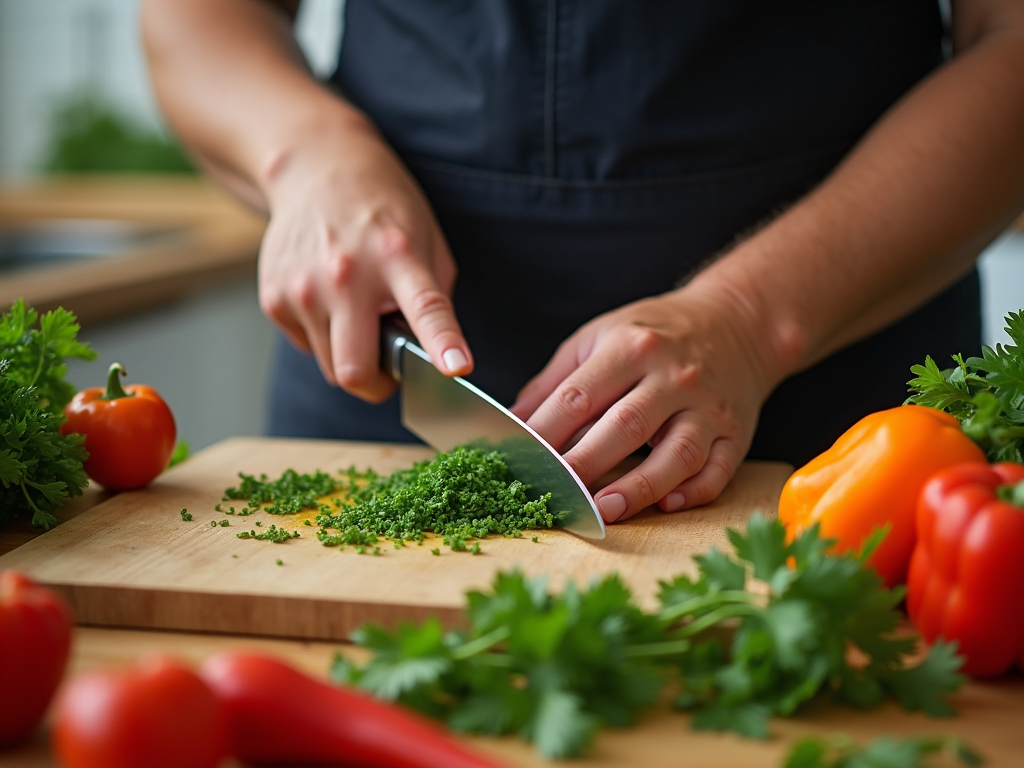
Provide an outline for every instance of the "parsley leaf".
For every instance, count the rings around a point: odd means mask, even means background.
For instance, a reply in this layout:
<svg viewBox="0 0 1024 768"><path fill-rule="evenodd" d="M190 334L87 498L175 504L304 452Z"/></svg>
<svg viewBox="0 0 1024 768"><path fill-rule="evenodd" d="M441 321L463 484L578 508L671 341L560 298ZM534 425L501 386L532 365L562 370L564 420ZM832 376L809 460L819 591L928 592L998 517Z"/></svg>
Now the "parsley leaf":
<svg viewBox="0 0 1024 768"><path fill-rule="evenodd" d="M767 738L771 716L788 716L816 697L830 698L860 706L874 706L889 696L904 707L938 715L950 712L942 697L962 684L953 647L938 644L922 662L910 668L905 663L917 642L899 633L901 590L888 590L860 555L831 552L815 526L788 544L779 521L753 517L746 533L730 530L731 554L715 549L696 559L699 577L680 576L660 584L658 610L642 611L621 579L613 574L581 588L570 582L560 595L550 591L544 578L527 578L518 571L498 574L489 590L468 593L464 630L445 632L435 619L390 630L367 624L352 639L374 655L363 666L337 657L333 677L442 720L455 730L491 734L517 734L533 742L543 756L554 758L581 754L601 726L627 727L669 687L679 690L675 707L691 711L693 728L732 731L751 738ZM850 650L855 648L867 661L852 664Z"/></svg>
<svg viewBox="0 0 1024 768"><path fill-rule="evenodd" d="M965 361L960 354L951 356L956 366L944 371L928 356L924 364L912 366L911 370L916 376L907 383L911 394L907 402L943 410L955 416L961 422L962 430L983 448L991 461L1024 462L1024 345L1024 310L1006 315L1006 331L1013 343L993 347L983 346L981 357L970 357Z"/></svg>
<svg viewBox="0 0 1024 768"><path fill-rule="evenodd" d="M48 529L57 523L53 511L61 506L67 497L81 494L88 481L83 469L83 462L87 456L82 435L62 435L59 428L65 417L40 408L36 388L19 385L8 373L9 361L0 360L0 524L21 514L30 514L33 526Z"/></svg>

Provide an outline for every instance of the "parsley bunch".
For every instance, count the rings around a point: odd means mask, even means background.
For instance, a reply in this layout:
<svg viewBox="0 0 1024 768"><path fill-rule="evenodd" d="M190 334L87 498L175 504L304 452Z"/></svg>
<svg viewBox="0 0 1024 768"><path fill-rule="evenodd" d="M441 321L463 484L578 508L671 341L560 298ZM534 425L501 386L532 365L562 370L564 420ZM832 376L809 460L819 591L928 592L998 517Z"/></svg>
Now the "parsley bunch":
<svg viewBox="0 0 1024 768"><path fill-rule="evenodd" d="M515 733L528 740L547 758L580 755L601 726L625 727L667 691L675 691L675 707L691 711L694 729L731 730L749 737L766 738L771 715L788 715L818 696L869 708L890 697L903 707L940 715L952 713L942 697L960 686L959 661L950 645L936 645L922 663L910 668L905 661L916 645L916 638L898 635L902 590L886 590L880 577L864 564L870 548L858 555L831 553L814 526L789 544L780 523L754 516L745 534L729 530L732 554L713 549L696 560L699 578L682 576L661 584L657 610L641 610L617 574L580 589L570 583L560 595L549 592L543 579L530 579L517 572L498 575L490 591L467 594L466 629L445 632L436 620L398 626L393 632L370 624L357 631L352 640L374 654L362 667L336 655L331 674L340 682L358 685L381 698L398 702L439 719L455 730L495 735ZM851 648L864 657L863 663L851 664Z"/></svg>
<svg viewBox="0 0 1024 768"><path fill-rule="evenodd" d="M53 512L69 496L80 495L88 480L81 465L87 456L81 435L62 436L63 410L74 394L74 387L63 379L66 373L65 358L95 359L96 353L76 339L79 328L72 313L60 308L41 316L18 299L7 314L0 318L0 524L25 512L32 515L32 525L48 529L57 522Z"/></svg>
<svg viewBox="0 0 1024 768"><path fill-rule="evenodd" d="M942 371L931 357L927 357L924 365L915 365L910 369L917 376L907 383L912 393L907 402L943 410L955 416L961 423L963 431L984 449L991 461L1024 462L1024 310L1006 316L1006 332L1014 343L982 348L982 357L970 357L966 361L958 354L951 356L956 366Z"/></svg>

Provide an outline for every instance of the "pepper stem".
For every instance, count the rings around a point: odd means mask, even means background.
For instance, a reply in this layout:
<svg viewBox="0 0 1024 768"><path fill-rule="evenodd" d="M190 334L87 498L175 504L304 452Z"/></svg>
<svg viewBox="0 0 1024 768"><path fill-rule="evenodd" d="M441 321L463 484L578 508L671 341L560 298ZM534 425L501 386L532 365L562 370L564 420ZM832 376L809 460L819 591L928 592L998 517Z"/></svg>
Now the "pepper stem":
<svg viewBox="0 0 1024 768"><path fill-rule="evenodd" d="M134 396L134 394L125 391L120 382L120 377L127 375L126 371L121 363L115 362L109 367L106 391L102 399L109 400L124 398Z"/></svg>

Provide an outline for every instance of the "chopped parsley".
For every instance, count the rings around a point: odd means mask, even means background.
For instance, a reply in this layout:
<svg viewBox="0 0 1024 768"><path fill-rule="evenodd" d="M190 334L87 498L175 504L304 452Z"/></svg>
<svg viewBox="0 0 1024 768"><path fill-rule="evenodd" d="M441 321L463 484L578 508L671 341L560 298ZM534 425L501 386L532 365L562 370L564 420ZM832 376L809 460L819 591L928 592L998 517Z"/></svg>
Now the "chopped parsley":
<svg viewBox="0 0 1024 768"><path fill-rule="evenodd" d="M298 538L300 534L297 531L291 532L286 529L277 527L273 524L267 529L258 533L254 530L240 532L235 535L240 539L251 539L269 541L276 543L282 543L294 538Z"/></svg>
<svg viewBox="0 0 1024 768"><path fill-rule="evenodd" d="M438 535L451 550L479 553L479 547L469 543L492 534L519 538L524 530L554 527L560 516L548 511L549 493L533 499L527 495L528 486L509 477L509 470L499 453L466 447L460 447L382 477L371 470L360 472L353 467L335 476L319 471L303 475L290 468L276 480L240 473L241 484L224 492L228 499L245 499L253 510L262 504L270 514L289 514L316 509L317 538L324 546L368 547L388 538L394 542L422 541L428 532ZM338 493L343 495L323 504L320 499Z"/></svg>
<svg viewBox="0 0 1024 768"><path fill-rule="evenodd" d="M186 509L188 508L183 508L180 512L180 516L182 521L187 522L191 522L193 519L193 515Z"/></svg>

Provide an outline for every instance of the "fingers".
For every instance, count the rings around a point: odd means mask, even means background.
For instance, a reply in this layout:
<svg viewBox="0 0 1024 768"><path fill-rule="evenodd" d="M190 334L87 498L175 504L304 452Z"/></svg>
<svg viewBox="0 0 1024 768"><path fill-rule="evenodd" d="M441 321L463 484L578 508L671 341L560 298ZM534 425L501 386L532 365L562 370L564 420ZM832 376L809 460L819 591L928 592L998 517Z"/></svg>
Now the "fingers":
<svg viewBox="0 0 1024 768"><path fill-rule="evenodd" d="M448 375L465 375L472 371L473 363L469 347L462 334L448 292L440 284L428 262L418 257L408 237L398 229L387 229L380 232L379 243L383 278L421 345L439 370ZM442 241L437 246L447 248Z"/></svg>
<svg viewBox="0 0 1024 768"><path fill-rule="evenodd" d="M709 503L718 497L735 474L743 458L743 453L733 442L726 440L718 440L713 444L707 461L701 471L681 483L657 503L662 512L676 512Z"/></svg>
<svg viewBox="0 0 1024 768"><path fill-rule="evenodd" d="M712 445L712 431L695 410L676 414L658 431L660 439L648 457L637 467L595 495L595 501L606 523L626 519L661 499L686 479L701 472L707 461ZM608 424L604 435L599 436L594 433L602 426L601 421L571 453L590 451L596 458L583 457L583 462L591 462L597 477L612 468L622 458L619 451L608 450L615 444L610 436L617 427ZM634 441L644 437L638 433ZM638 445L650 438L648 434Z"/></svg>
<svg viewBox="0 0 1024 768"><path fill-rule="evenodd" d="M556 448L564 447L587 423L596 419L638 382L644 373L638 367L623 363L618 347L610 345L593 355L575 370L570 370L572 349L566 351L561 360L553 361L541 376L540 388L547 389L549 378L563 378L530 416L527 423ZM618 404L617 416L622 418L622 428L627 431L645 431L646 414L631 413L631 399L625 398ZM625 453L643 444L658 426L654 425L648 434ZM567 369L571 371L567 376L562 373ZM671 414L664 413L662 421Z"/></svg>

